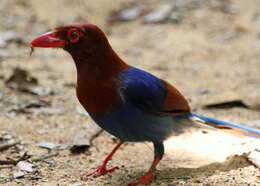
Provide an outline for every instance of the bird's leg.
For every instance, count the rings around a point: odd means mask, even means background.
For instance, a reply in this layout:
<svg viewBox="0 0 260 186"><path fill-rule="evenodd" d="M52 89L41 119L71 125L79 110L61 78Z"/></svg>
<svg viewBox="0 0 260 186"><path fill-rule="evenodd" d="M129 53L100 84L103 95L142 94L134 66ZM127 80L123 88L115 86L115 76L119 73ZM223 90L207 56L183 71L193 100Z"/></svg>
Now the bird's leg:
<svg viewBox="0 0 260 186"><path fill-rule="evenodd" d="M160 157L155 157L155 158L149 170L143 175L139 181L135 182L130 184L130 186L135 186L140 185L149 184L153 178L153 172L156 168L157 165L161 159Z"/></svg>
<svg viewBox="0 0 260 186"><path fill-rule="evenodd" d="M162 158L164 153L164 147L162 142L158 143L159 142L154 142L155 156L152 164L148 171L143 175L139 181L135 182L130 184L130 186L134 186L141 185L149 184L153 178L153 173L156 168L156 167Z"/></svg>
<svg viewBox="0 0 260 186"><path fill-rule="evenodd" d="M107 163L112 159L112 157L114 154L124 142L122 141L120 141L108 155L102 163L102 164L97 167L93 172L86 174L85 175L86 177L94 175L94 177L97 177L103 175L107 173L110 173L116 170L117 168L118 170L118 167L114 167L109 169L106 168Z"/></svg>

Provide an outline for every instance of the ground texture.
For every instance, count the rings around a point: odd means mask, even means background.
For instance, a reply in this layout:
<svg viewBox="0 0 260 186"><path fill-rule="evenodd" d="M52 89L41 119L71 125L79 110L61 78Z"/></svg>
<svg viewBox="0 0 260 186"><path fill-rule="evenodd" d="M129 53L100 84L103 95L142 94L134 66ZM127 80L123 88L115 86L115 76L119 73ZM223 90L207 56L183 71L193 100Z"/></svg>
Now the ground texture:
<svg viewBox="0 0 260 186"><path fill-rule="evenodd" d="M97 1L85 0L72 1L66 0L1 0L0 7L0 145L13 144L8 148L0 148L0 185L68 185L72 186L95 185L125 185L137 179L148 169L153 157L152 145L148 143L129 143L124 145L109 164L121 168L112 174L98 178L82 179L82 175L96 167L117 142L115 138L98 128L80 106L75 95L75 68L70 56L61 50L37 49L29 57L30 49L28 43L34 37L59 25L79 21L86 21L99 25L107 34L111 45L126 62L151 72L175 85L189 100L194 112L203 114L225 120L246 124L252 127L260 128L260 19L260 2L256 0L179 0L171 1L149 0L144 1L132 0ZM166 143L166 154L157 171L152 185L190 185L194 186L211 185L221 186L226 185L260 185L260 169L248 160L248 153L255 149L260 149L259 140L248 138L231 137L225 134L208 130L199 130L169 139ZM220 103L226 103L220 108L216 108ZM213 104L213 108L205 107Z"/></svg>

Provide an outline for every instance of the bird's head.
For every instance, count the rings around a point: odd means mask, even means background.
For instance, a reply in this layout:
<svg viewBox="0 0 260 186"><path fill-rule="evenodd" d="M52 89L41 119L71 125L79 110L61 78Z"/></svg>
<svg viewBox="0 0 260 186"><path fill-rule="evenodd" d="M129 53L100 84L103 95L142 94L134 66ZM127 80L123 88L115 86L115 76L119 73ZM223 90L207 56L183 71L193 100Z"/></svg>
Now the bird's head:
<svg viewBox="0 0 260 186"><path fill-rule="evenodd" d="M58 27L51 31L41 35L30 42L32 49L35 47L50 48L61 48L65 50L70 53L75 62L78 69L87 69L81 67L84 66L92 67L96 69L100 69L100 72L104 74L112 74L118 72L123 69L127 66L114 51L110 45L103 31L95 25L86 23L75 23L67 25Z"/></svg>
<svg viewBox="0 0 260 186"><path fill-rule="evenodd" d="M31 41L31 47L54 48L61 48L67 51L74 57L79 57L81 56L85 58L93 57L97 57L106 52L110 52L110 46L106 37L102 30L95 25L86 23L75 23L67 25L58 27L51 31L41 35Z"/></svg>

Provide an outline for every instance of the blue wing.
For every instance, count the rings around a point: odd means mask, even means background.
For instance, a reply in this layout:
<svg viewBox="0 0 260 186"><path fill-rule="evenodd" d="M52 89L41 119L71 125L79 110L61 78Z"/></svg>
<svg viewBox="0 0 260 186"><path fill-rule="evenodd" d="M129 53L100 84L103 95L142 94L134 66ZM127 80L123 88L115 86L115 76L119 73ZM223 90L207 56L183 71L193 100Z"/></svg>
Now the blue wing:
<svg viewBox="0 0 260 186"><path fill-rule="evenodd" d="M120 78L121 82L119 86L120 87L119 89L120 93L125 101L134 105L139 108L148 112L156 112L160 110L163 106L164 101L166 97L167 92L166 91L166 87L163 81L151 74L142 70L133 67L129 67L124 71L120 74Z"/></svg>
<svg viewBox="0 0 260 186"><path fill-rule="evenodd" d="M146 112L167 115L186 112L189 111L188 103L185 99L176 89L166 82L149 73L139 69L133 67L129 67L120 74L120 78L121 82L119 86L119 90L122 98L129 103L133 104L140 109Z"/></svg>

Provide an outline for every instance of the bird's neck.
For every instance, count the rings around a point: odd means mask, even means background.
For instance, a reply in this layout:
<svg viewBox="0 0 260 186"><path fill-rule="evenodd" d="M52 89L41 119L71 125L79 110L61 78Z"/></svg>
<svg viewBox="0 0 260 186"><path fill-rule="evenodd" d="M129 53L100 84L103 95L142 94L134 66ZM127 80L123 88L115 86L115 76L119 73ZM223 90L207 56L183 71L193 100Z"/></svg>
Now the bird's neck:
<svg viewBox="0 0 260 186"><path fill-rule="evenodd" d="M129 66L121 60L118 55L114 52L112 48L109 48L109 51L102 51L98 54L96 53L92 54L87 52L80 55L72 55L76 65L77 71L77 96L80 102L87 111L91 114L95 114L103 112L107 112L112 106L113 102L118 99L118 94L117 85L119 80L117 75Z"/></svg>
<svg viewBox="0 0 260 186"><path fill-rule="evenodd" d="M77 70L78 76L78 78L88 78L85 76L94 76L101 79L106 79L114 76L121 72L129 66L115 53L113 49L109 46L109 47L105 49L98 52L94 52L90 51L87 50L80 53L74 55L72 54Z"/></svg>

